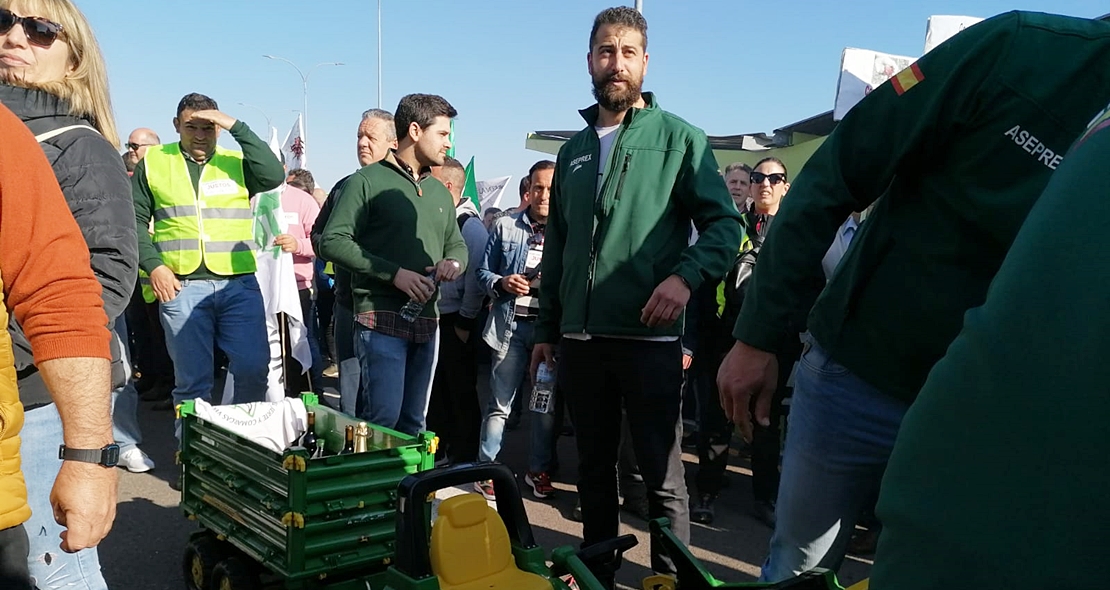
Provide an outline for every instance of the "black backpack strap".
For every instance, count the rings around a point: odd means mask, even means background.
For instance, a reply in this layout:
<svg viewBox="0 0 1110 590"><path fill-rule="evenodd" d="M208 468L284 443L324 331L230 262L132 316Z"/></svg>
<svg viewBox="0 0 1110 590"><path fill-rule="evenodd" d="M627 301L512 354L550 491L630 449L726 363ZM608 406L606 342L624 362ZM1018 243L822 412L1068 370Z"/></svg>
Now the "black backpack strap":
<svg viewBox="0 0 1110 590"><path fill-rule="evenodd" d="M457 216L457 221L460 231L462 231L463 227L467 221L471 218L479 217L478 215L471 211L467 211L462 214Z"/></svg>

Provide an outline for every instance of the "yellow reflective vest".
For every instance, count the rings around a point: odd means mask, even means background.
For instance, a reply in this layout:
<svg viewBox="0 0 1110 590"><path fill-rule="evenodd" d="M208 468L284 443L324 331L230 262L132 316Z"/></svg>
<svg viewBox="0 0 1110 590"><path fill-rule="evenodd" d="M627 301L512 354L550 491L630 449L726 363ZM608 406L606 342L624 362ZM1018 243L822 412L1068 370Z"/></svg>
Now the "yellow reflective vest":
<svg viewBox="0 0 1110 590"><path fill-rule="evenodd" d="M178 143L150 147L144 159L148 184L154 199L152 212L154 228L152 240L166 266L179 276L191 274L203 264L215 274L228 276L255 272L256 268L252 213L244 174L242 153L217 146L215 152L203 167L197 190L194 190L187 165ZM144 298L153 301L148 278L143 284Z"/></svg>

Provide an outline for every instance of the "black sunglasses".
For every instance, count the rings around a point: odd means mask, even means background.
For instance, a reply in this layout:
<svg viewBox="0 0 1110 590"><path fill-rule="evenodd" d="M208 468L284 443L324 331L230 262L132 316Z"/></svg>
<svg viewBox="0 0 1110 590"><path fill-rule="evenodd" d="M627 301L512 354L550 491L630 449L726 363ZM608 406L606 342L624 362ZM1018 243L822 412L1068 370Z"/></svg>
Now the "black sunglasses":
<svg viewBox="0 0 1110 590"><path fill-rule="evenodd" d="M766 174L758 172L752 172L750 175L750 182L753 184L762 184L765 180L769 180L771 185L775 185L786 181L786 173L778 173Z"/></svg>
<svg viewBox="0 0 1110 590"><path fill-rule="evenodd" d="M15 26L21 23L26 37L30 44L44 48L49 48L63 31L62 25L40 17L21 17L6 9L0 9L0 34L6 34Z"/></svg>
<svg viewBox="0 0 1110 590"><path fill-rule="evenodd" d="M130 142L124 145L130 150L137 151L143 147L146 147L157 144L144 144L132 143Z"/></svg>

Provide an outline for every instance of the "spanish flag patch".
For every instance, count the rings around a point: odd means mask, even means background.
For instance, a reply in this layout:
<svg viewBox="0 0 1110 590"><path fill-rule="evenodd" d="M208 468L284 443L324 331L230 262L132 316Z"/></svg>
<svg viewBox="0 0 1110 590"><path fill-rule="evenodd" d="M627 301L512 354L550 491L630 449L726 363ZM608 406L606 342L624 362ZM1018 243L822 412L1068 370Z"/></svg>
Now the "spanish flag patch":
<svg viewBox="0 0 1110 590"><path fill-rule="evenodd" d="M891 78L891 82L895 90L896 94L900 96L925 79L924 75L916 63L914 63Z"/></svg>

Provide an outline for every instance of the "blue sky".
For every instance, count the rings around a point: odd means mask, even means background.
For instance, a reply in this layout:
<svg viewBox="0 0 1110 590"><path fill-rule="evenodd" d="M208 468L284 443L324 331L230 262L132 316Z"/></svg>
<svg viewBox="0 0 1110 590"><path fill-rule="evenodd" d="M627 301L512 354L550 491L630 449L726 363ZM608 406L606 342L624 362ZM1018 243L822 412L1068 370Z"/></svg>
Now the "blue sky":
<svg viewBox="0 0 1110 590"><path fill-rule="evenodd" d="M302 104L302 82L290 65L261 57L269 53L292 60L304 70L320 62L344 62L346 66L317 68L309 78L309 166L324 189L356 168L355 133L361 112L377 105L377 2L373 0L209 0L171 1L76 0L94 27L107 61L117 123L124 135L137 126L152 126L166 142L175 138L171 122L179 98L192 91L215 97L224 112L243 120L265 137L266 120L260 112L236 103L250 103L268 112L283 139ZM1104 0L853 0L848 2L772 0L643 0L649 27L649 69L643 88L656 92L660 105L714 135L767 131L833 108L841 50L849 46L917 57L922 51L927 17L934 14L989 16L1017 8L1093 18L1110 11ZM392 111L401 96L415 91L444 95L461 113L456 122L456 154L463 162L475 155L478 179L509 175L516 179L544 155L523 148L529 131L582 128L577 110L593 103L585 59L593 16L613 3L602 0L511 1L505 0L383 0L382 106Z"/></svg>

